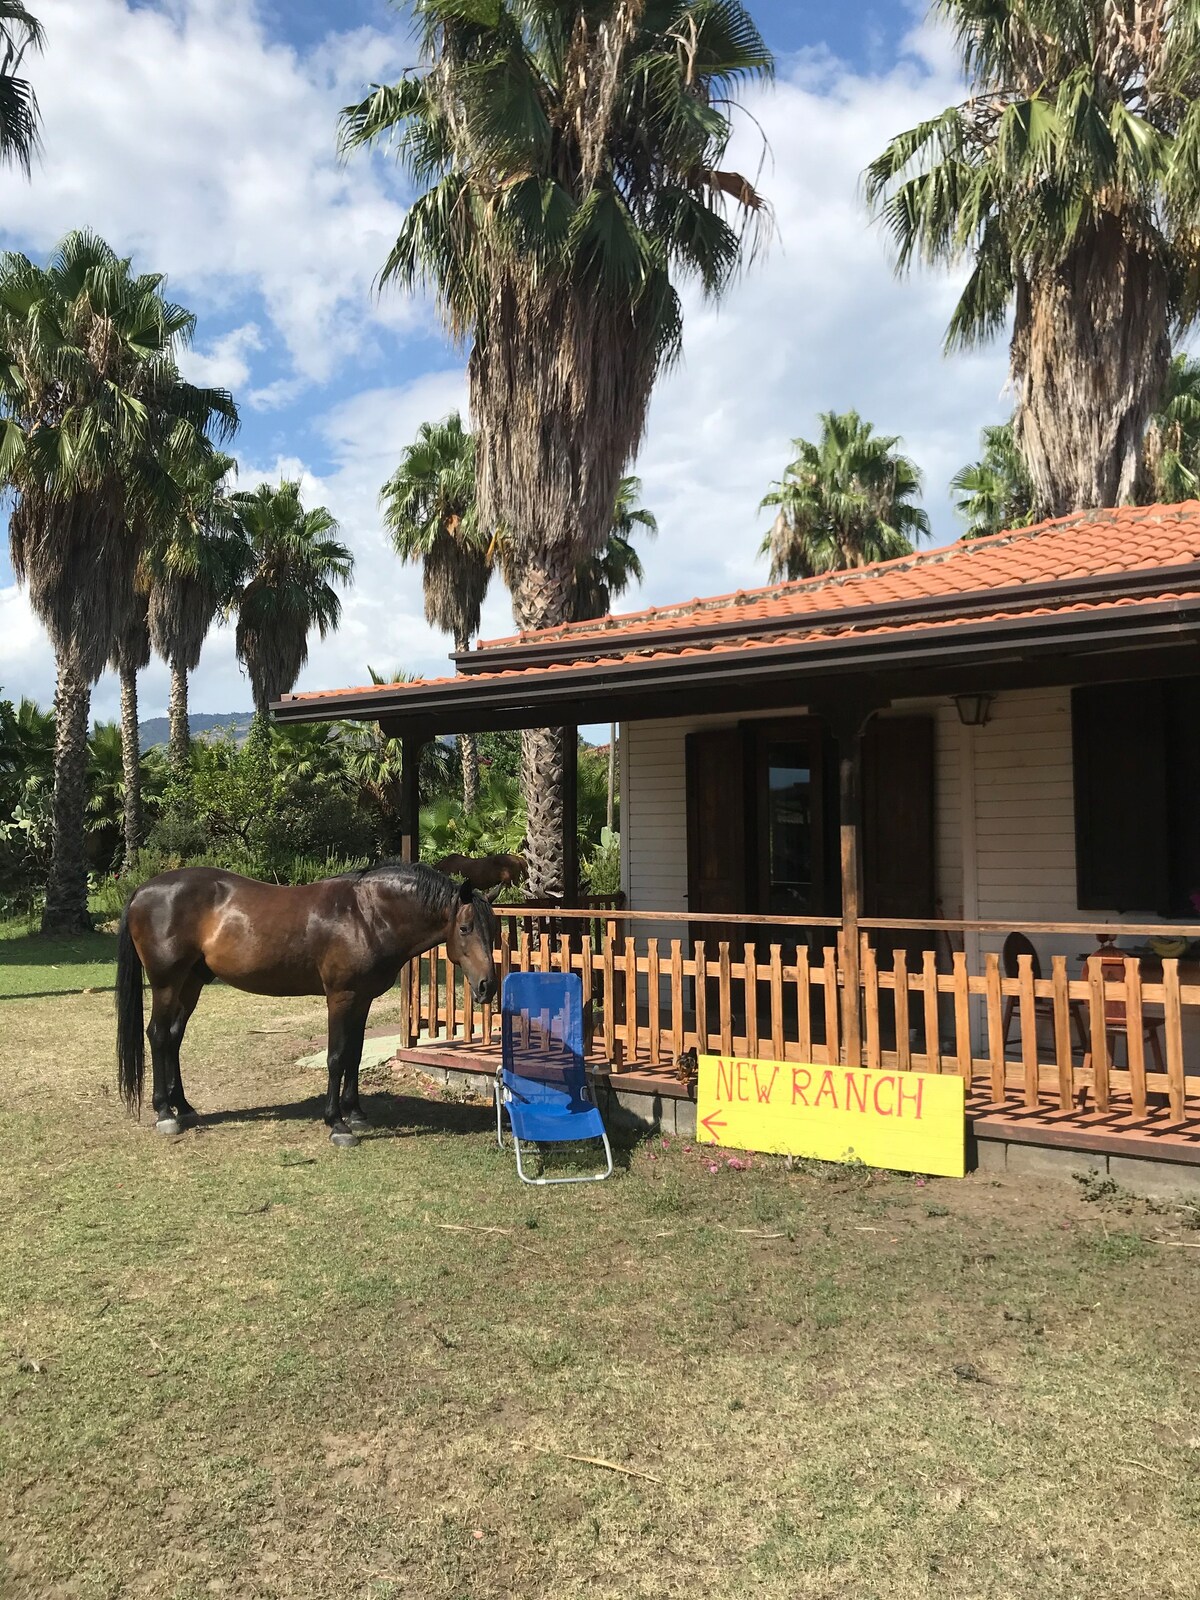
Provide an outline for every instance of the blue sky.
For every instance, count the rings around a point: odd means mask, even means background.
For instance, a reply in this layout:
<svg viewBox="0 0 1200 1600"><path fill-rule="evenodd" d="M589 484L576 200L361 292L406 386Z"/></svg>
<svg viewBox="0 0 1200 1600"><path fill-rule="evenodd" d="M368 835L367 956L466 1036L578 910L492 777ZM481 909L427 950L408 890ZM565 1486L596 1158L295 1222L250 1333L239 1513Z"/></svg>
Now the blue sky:
<svg viewBox="0 0 1200 1600"><path fill-rule="evenodd" d="M233 389L244 417L236 447L243 483L301 475L306 497L335 511L359 564L339 635L313 647L301 688L363 682L367 666L445 671L446 643L424 624L417 572L400 567L380 536L375 495L419 423L466 403L461 353L447 346L432 306L372 287L409 198L383 155L338 164L333 145L338 108L413 59L406 13L378 0L58 0L44 7L48 54L33 66L44 112L45 155L31 183L0 173L0 244L41 256L69 227L88 224L144 267L168 272L171 288L200 318L189 374ZM882 430L900 434L926 475L926 499L940 543L958 532L946 488L951 473L974 453L979 427L1006 413L1004 348L944 361L939 348L955 285L937 274L896 282L881 238L863 215L857 178L889 136L947 103L960 89L948 41L909 6L760 1L754 12L779 59L778 83L748 97L772 150L759 181L774 206L777 233L765 258L742 278L719 311L687 292L684 363L658 385L638 469L662 532L646 550L647 584L629 606L762 583L760 497L787 462L790 438L813 433L818 410L855 406ZM5 693L53 696L53 656L5 560L0 559L0 685ZM196 710L227 711L249 704L227 629L212 637L192 686ZM143 677L145 714L165 709L166 671L155 662ZM745 169L758 169L761 135L746 120L732 154ZM497 584L485 609L484 634L510 631L507 597ZM98 715L113 714L116 685L103 679L94 698Z"/></svg>

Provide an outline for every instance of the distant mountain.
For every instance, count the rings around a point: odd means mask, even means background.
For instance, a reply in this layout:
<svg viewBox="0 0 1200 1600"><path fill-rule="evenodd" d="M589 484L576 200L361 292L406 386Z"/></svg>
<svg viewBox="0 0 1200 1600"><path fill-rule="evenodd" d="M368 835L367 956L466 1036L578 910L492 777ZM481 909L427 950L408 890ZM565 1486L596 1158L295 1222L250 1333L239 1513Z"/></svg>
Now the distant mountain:
<svg viewBox="0 0 1200 1600"><path fill-rule="evenodd" d="M254 714L247 711L218 714L190 713L189 728L193 737L204 738L231 736L240 745L248 734ZM155 717L139 723L140 746L144 750L169 743L169 722L167 717Z"/></svg>

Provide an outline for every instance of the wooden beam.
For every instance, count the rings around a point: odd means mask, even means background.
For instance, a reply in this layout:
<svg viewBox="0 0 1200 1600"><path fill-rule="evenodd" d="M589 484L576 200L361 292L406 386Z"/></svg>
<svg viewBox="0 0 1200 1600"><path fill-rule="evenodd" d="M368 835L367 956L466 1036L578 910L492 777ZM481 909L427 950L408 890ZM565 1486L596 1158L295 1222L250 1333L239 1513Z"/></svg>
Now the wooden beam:
<svg viewBox="0 0 1200 1600"><path fill-rule="evenodd" d="M577 906L579 897L578 822L578 726L566 726L563 730L563 773L562 796L563 828L563 901L566 906Z"/></svg>
<svg viewBox="0 0 1200 1600"><path fill-rule="evenodd" d="M862 913L861 800L862 735L870 717L887 703L885 696L861 697L849 696L828 699L812 708L822 714L836 739L838 755L840 874L842 927L841 944L841 1029L845 1063L849 1066L863 1065L861 1009L861 985L860 918Z"/></svg>
<svg viewBox="0 0 1200 1600"><path fill-rule="evenodd" d="M861 728L850 730L844 727L838 737L842 930L843 954L842 1028L846 1065L857 1067L862 1065L862 1046L860 1000L860 965L861 855L859 837L861 822Z"/></svg>
<svg viewBox="0 0 1200 1600"><path fill-rule="evenodd" d="M420 824L420 761L424 740L417 736L407 735L401 738L401 785L400 808L401 859L408 862L418 862L420 854L419 832Z"/></svg>

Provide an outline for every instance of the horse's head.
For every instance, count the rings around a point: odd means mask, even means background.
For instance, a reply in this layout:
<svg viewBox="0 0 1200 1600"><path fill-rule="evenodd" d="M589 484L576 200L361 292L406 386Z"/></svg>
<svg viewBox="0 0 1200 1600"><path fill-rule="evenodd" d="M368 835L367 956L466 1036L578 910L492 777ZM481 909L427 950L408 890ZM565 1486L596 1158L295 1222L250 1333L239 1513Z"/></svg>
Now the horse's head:
<svg viewBox="0 0 1200 1600"><path fill-rule="evenodd" d="M495 928L495 914L485 897L474 890L469 881L464 879L452 908L450 922L445 941L448 955L453 963L461 969L477 1003L493 1001L499 989L494 958Z"/></svg>

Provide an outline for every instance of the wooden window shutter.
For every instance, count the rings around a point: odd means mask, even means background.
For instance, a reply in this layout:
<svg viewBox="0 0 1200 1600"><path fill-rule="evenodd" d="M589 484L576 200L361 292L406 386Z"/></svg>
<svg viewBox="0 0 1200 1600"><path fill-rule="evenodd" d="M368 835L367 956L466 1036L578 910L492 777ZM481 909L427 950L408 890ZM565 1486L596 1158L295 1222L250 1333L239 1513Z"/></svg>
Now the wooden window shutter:
<svg viewBox="0 0 1200 1600"><path fill-rule="evenodd" d="M1077 900L1079 909L1125 912L1166 910L1170 899L1167 749L1167 694L1162 681L1088 685L1072 691Z"/></svg>
<svg viewBox="0 0 1200 1600"><path fill-rule="evenodd" d="M739 727L702 730L686 736L689 908L692 913L744 913L747 908L748 861L745 738Z"/></svg>

